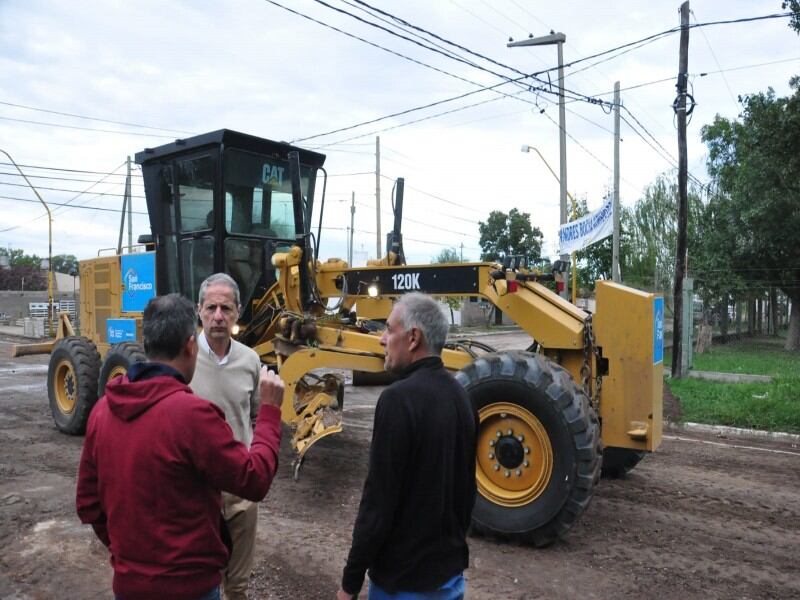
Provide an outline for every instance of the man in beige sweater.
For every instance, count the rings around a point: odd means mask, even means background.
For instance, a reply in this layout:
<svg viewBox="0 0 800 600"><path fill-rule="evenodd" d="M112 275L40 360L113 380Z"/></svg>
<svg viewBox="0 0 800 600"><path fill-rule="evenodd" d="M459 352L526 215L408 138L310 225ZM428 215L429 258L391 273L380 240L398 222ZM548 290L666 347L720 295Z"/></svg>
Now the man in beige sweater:
<svg viewBox="0 0 800 600"><path fill-rule="evenodd" d="M249 447L253 436L252 421L259 412L259 372L261 364L257 352L231 338L240 310L240 295L238 285L231 277L222 272L208 277L200 286L198 309L204 331L199 334L197 364L191 387L196 394L209 400L222 409L236 439ZM226 600L246 600L250 573L253 565L257 518L257 504L223 492L223 515L231 537L233 547L227 568L223 575L222 586Z"/></svg>

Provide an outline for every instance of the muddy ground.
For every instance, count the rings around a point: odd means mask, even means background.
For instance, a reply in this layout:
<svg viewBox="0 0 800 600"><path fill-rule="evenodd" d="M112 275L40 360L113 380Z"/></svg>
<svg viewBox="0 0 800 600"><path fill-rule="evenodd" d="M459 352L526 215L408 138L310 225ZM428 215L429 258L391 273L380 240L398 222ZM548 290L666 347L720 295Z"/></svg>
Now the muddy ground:
<svg viewBox="0 0 800 600"><path fill-rule="evenodd" d="M472 537L467 597L477 599L595 598L800 598L800 448L786 445L725 439L667 431L659 452L646 458L625 480L602 480L587 511L566 538L547 549L539 550ZM106 550L74 514L75 478L82 438L64 436L54 428L46 399L46 356L9 360L11 337L0 340L0 599L110 598L111 574ZM279 474L260 511L256 570L251 580L251 598L280 599L331 599L337 589L365 474L372 415L379 388L347 389L344 433L322 440L309 454L298 483L292 480L289 447L285 444ZM513 335L484 342L525 347ZM679 411L676 401L670 400L668 411Z"/></svg>

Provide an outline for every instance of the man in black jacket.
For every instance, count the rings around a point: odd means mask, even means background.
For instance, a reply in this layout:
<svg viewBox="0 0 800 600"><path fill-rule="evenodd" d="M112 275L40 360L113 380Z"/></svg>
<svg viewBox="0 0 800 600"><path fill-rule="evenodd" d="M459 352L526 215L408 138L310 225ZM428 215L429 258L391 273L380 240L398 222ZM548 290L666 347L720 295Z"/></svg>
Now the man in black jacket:
<svg viewBox="0 0 800 600"><path fill-rule="evenodd" d="M337 599L350 600L358 595L368 569L370 578L369 599L404 597L450 599L463 598L465 585L462 571L468 566L467 531L475 498L475 463L477 416L464 390L444 368L440 356L447 334L447 321L436 302L424 294L412 293L402 297L393 308L380 342L385 350L385 370L401 375L401 379L383 391L376 407L368 473L353 533L353 539Z"/></svg>

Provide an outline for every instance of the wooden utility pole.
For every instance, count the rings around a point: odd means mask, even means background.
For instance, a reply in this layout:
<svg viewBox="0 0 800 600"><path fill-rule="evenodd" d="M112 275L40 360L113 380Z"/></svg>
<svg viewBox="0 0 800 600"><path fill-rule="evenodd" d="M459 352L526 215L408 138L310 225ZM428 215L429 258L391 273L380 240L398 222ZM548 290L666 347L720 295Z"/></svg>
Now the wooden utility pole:
<svg viewBox="0 0 800 600"><path fill-rule="evenodd" d="M382 255L381 244L381 225L380 202L380 137L376 135L376 220L377 232L376 259L381 259Z"/></svg>
<svg viewBox="0 0 800 600"><path fill-rule="evenodd" d="M674 276L673 319L672 378L681 378L683 374L682 364L683 280L685 275L687 244L688 200L687 121L686 100L688 68L689 18L690 12L688 0L682 4L680 9L681 21L679 68L675 109L677 117L678 141L678 228Z"/></svg>

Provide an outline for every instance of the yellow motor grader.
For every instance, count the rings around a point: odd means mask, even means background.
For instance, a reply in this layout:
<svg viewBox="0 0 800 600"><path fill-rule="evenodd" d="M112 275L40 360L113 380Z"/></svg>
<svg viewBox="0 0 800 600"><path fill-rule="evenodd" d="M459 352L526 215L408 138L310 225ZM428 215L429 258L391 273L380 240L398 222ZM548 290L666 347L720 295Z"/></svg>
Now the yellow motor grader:
<svg viewBox="0 0 800 600"><path fill-rule="evenodd" d="M586 509L602 471L620 476L660 444L662 432L663 298L602 280L596 284L596 312L589 314L556 295L542 282L559 275L530 269L511 256L502 263L405 265L400 231L403 181L398 179L394 229L387 237L387 255L358 269L335 257L323 261L317 257L324 210L325 155L229 130L221 130L141 151L135 161L142 166L151 231L133 251L81 261L80 336L63 315L54 343L16 347L17 355L49 351L48 395L56 426L65 433L82 434L92 407L108 381L145 357L141 347L141 314L152 296L177 291L196 301L200 283L210 274L224 270L238 282L243 305L236 338L256 350L263 363L278 371L286 385L281 418L291 428L296 473L312 444L343 429L344 369L359 374L383 373L383 351L378 338L395 298L410 291L488 300L535 340L528 348L496 352L484 345L463 340L450 342L443 353L444 363L467 390L480 416L476 473L479 492L473 515L474 530L543 546L563 535ZM310 229L318 178L323 180L317 236Z"/></svg>

